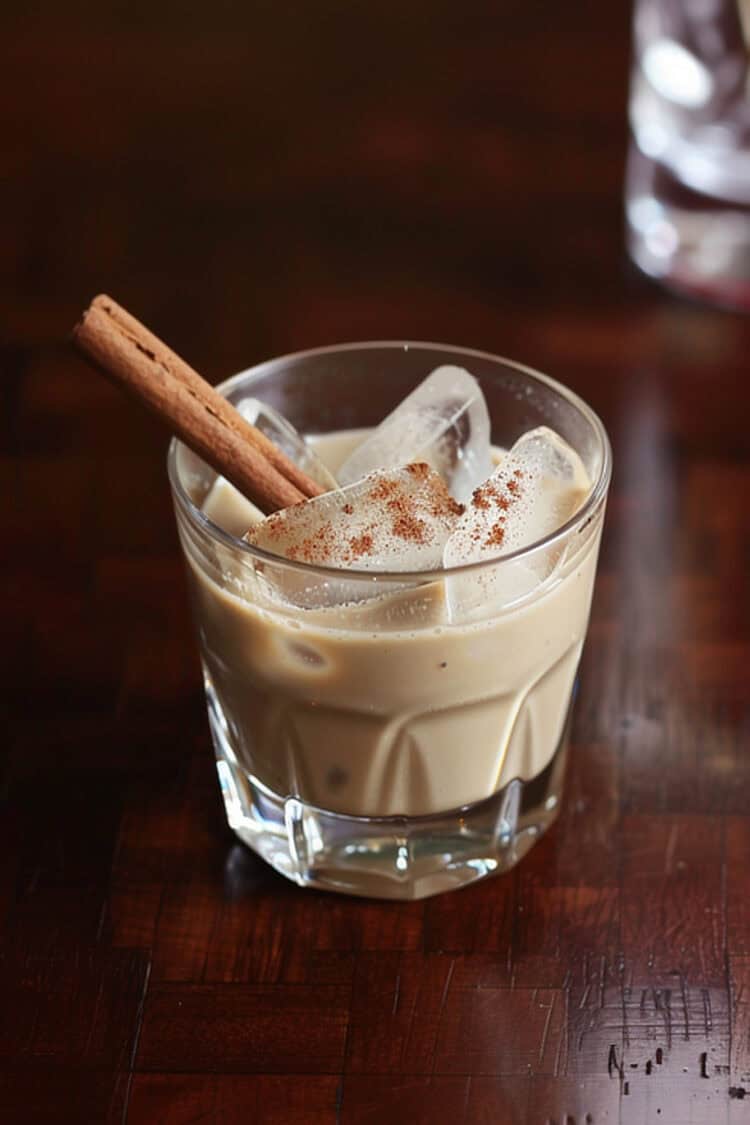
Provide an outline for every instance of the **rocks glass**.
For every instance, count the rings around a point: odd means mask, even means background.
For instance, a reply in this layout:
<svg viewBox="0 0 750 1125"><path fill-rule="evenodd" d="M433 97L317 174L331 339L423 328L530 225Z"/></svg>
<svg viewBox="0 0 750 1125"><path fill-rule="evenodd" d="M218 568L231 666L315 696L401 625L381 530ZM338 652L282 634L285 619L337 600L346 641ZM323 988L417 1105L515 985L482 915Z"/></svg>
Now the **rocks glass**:
<svg viewBox="0 0 750 1125"><path fill-rule="evenodd" d="M381 898L414 899L457 887L513 866L556 818L560 803L576 672L586 631L611 465L608 440L599 418L576 395L543 375L494 356L440 345L397 343L350 344L278 358L241 373L219 388L233 403L251 395L278 409L325 454L327 435L374 426L430 371L444 364L461 365L478 379L488 403L494 447L507 448L525 431L544 424L553 427L581 456L592 485L589 497L570 520L543 541L503 558L445 571L394 573L334 569L281 559L234 537L211 522L200 509L216 474L177 440L169 448L169 473L200 643L210 724L228 822L236 835L281 873L301 885ZM457 582L494 591L486 600L449 597ZM535 581L517 582L521 571Z"/></svg>

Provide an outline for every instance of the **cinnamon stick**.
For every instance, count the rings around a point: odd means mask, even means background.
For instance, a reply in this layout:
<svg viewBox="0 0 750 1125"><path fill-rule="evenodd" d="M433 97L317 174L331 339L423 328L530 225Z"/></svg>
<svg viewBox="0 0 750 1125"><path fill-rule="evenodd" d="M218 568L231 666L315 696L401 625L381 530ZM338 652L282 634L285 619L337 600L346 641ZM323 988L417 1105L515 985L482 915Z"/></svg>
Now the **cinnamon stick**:
<svg viewBox="0 0 750 1125"><path fill-rule="evenodd" d="M80 351L107 377L123 389L134 395L161 417L178 437L267 514L324 491L262 433L244 419L235 408L183 360L129 313L106 295L99 295L92 303L73 332L73 340Z"/></svg>

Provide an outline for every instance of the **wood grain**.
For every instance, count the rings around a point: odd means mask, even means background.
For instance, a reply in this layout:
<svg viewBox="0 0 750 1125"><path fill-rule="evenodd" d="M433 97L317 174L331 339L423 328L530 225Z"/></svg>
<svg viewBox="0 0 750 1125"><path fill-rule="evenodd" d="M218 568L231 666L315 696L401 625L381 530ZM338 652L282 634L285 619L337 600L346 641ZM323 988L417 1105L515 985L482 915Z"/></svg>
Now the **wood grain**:
<svg viewBox="0 0 750 1125"><path fill-rule="evenodd" d="M742 1123L750 1113L749 745L750 320L678 300L638 276L623 257L621 199L629 38L628 4L475 6L470 12L442 0L404 4L220 5L215 15L193 5L89 7L72 0L66 6L5 4L0 15L4 60L0 73L0 481L3 503L4 754L0 763L0 1118L14 1124L342 1123ZM281 880L231 836L218 796L158 425L85 368L63 339L86 301L103 287L122 296L214 382L271 355L356 338L442 339L515 357L566 381L600 412L614 443L615 473L575 717L562 817L513 873L425 903L383 904L303 891Z"/></svg>

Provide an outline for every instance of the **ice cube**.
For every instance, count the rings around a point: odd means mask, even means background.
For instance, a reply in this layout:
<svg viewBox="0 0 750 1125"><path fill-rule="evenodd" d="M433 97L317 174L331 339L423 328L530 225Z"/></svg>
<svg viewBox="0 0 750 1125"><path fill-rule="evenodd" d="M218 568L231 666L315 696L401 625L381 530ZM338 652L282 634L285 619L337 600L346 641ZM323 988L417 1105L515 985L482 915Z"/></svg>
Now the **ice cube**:
<svg viewBox="0 0 750 1125"><path fill-rule="evenodd" d="M339 484L347 485L377 469L391 469L410 461L425 461L443 477L454 497L460 501L467 500L475 487L489 475L492 469L490 450L490 424L485 400L478 382L464 369L453 366L442 366L434 371L388 415L372 434L355 450L339 469Z"/></svg>
<svg viewBox="0 0 750 1125"><path fill-rule="evenodd" d="M237 404L237 408L244 418L278 446L297 466L326 490L336 489L337 481L303 437L285 417L269 405L251 397L246 397Z"/></svg>
<svg viewBox="0 0 750 1125"><path fill-rule="evenodd" d="M263 522L250 528L246 536L247 542L288 559L332 567L377 571L429 570L441 565L444 546L464 508L450 495L441 477L425 463L412 463L394 470L376 471L348 486L292 506L268 516Z"/></svg>
<svg viewBox="0 0 750 1125"><path fill-rule="evenodd" d="M557 434L547 427L539 427L523 435L502 458L497 469L473 494L445 547L443 561L446 568L501 557L539 541L566 522L585 500L590 488L587 472L577 453ZM449 578L447 595L453 619L468 615L491 602L509 604L523 597L548 576L559 561L559 551L551 551L481 571Z"/></svg>

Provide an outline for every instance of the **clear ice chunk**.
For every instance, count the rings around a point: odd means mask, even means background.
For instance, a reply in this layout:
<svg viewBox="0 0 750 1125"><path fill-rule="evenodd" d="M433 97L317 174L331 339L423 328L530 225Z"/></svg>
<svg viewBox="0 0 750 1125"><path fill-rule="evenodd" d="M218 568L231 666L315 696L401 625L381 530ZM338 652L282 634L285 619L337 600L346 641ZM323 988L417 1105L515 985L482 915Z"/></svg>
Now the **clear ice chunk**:
<svg viewBox="0 0 750 1125"><path fill-rule="evenodd" d="M538 542L564 524L582 504L591 488L588 474L578 454L556 433L548 427L539 427L521 436L509 451L503 455L497 468L487 480L475 490L445 547L443 561L446 568L498 558ZM559 551L549 551L530 558L517 560L481 571L447 578L447 597L453 619L474 615L484 605L510 604L524 597L549 575L560 560Z"/></svg>
<svg viewBox="0 0 750 1125"><path fill-rule="evenodd" d="M255 398L247 397L238 402L237 409L246 420L255 426L277 445L305 472L325 489L336 489L336 480L307 442L290 423L275 409ZM249 527L264 520L263 513L222 476L217 476L202 505L203 513L222 529L240 538Z"/></svg>
<svg viewBox="0 0 750 1125"><path fill-rule="evenodd" d="M346 460L338 472L339 484L347 485L378 469L391 469L410 461L425 461L442 476L454 497L461 502L467 500L473 491L492 471L489 416L483 394L477 380L461 367L443 366L438 368L401 402Z"/></svg>
<svg viewBox="0 0 750 1125"><path fill-rule="evenodd" d="M336 489L337 481L304 438L286 418L269 405L251 397L243 398L236 406L244 418L278 446L297 466L326 490Z"/></svg>
<svg viewBox="0 0 750 1125"><path fill-rule="evenodd" d="M412 463L398 469L373 472L352 484L274 513L248 531L246 538L249 543L288 559L331 567L375 571L423 571L441 566L444 546L463 509L449 493L441 477L425 463Z"/></svg>

